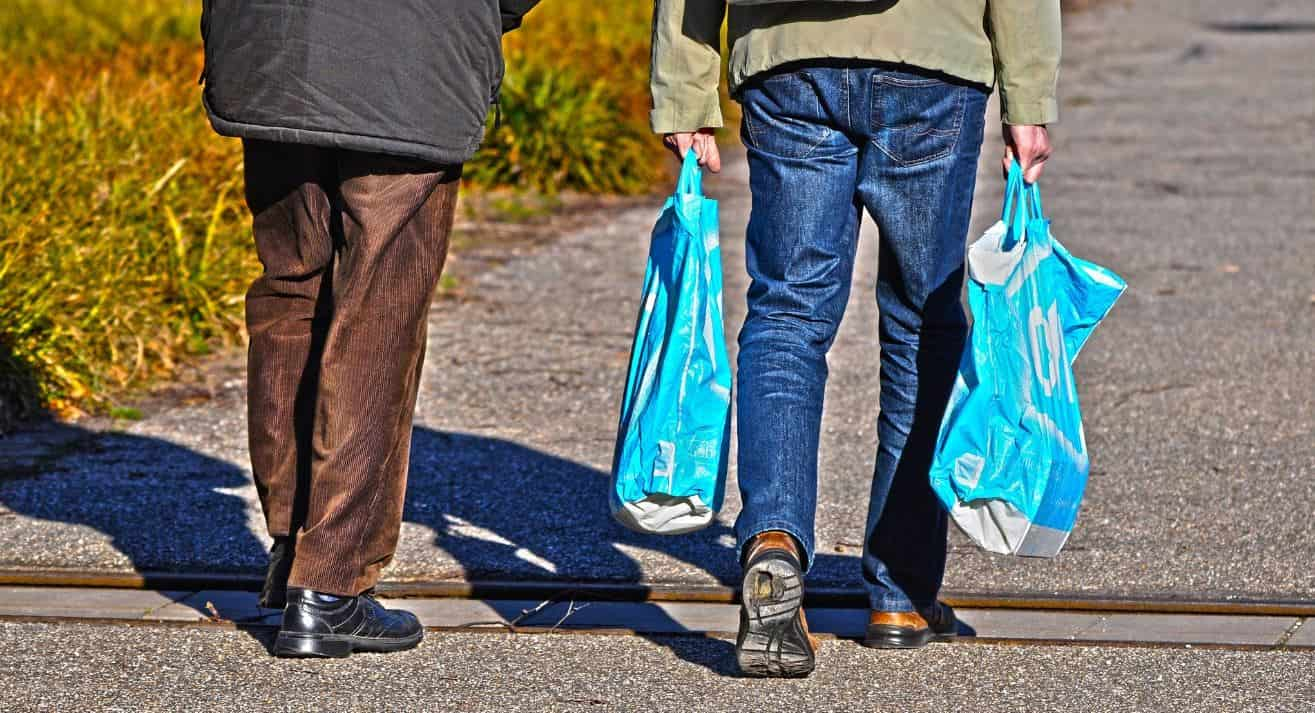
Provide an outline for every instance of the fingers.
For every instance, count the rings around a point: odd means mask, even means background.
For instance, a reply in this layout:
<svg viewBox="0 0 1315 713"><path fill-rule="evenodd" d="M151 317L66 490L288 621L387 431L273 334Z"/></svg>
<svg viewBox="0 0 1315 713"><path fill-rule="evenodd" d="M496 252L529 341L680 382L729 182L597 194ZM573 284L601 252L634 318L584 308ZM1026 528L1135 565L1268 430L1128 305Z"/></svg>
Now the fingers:
<svg viewBox="0 0 1315 713"><path fill-rule="evenodd" d="M709 140L708 145L708 156L706 162L707 168L714 173L719 173L721 169L721 161L718 148L714 140Z"/></svg>
<svg viewBox="0 0 1315 713"><path fill-rule="evenodd" d="M1002 175L1007 179L1011 165L1015 160L1015 155L1011 146L1006 142L1002 159Z"/></svg>
<svg viewBox="0 0 1315 713"><path fill-rule="evenodd" d="M693 150L698 160L699 165L707 167L713 172L719 172L721 168L721 161L713 129L703 129L698 132L677 132L664 135L663 143L678 159L683 160L688 151Z"/></svg>
<svg viewBox="0 0 1315 713"><path fill-rule="evenodd" d="M690 149L694 142L695 133L690 132L677 132L666 134L663 138L664 145L675 155L677 159L683 160L684 156Z"/></svg>
<svg viewBox="0 0 1315 713"><path fill-rule="evenodd" d="M700 165L704 166L714 173L720 172L721 168L721 161L717 144L714 135L710 133L699 133L695 145Z"/></svg>
<svg viewBox="0 0 1315 713"><path fill-rule="evenodd" d="M1052 150L1046 126L1009 125L1005 127L1004 136L1006 144L1006 150L1004 162L1006 173L1011 159L1017 160L1023 172L1024 182L1035 183L1041 176L1044 170L1045 163L1051 155Z"/></svg>
<svg viewBox="0 0 1315 713"><path fill-rule="evenodd" d="M1024 170L1024 182L1028 184L1035 184L1040 178L1044 169L1045 161L1048 157L1044 157L1033 161L1033 163Z"/></svg>

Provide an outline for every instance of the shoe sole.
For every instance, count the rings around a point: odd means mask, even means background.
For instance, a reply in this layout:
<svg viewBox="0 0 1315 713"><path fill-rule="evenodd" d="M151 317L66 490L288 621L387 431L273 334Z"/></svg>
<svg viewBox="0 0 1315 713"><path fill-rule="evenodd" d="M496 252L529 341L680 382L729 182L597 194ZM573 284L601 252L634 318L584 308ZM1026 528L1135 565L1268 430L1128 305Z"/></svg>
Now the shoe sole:
<svg viewBox="0 0 1315 713"><path fill-rule="evenodd" d="M927 629L911 633L907 628L891 626L877 626L869 627L862 642L863 646L875 649L920 649L935 641L947 641L956 638L955 633L939 634Z"/></svg>
<svg viewBox="0 0 1315 713"><path fill-rule="evenodd" d="M742 602L739 633L736 645L736 655L740 670L747 675L757 677L805 677L815 669L815 655L800 615L803 596L802 576L799 570L783 558L769 557L749 567L742 582Z"/></svg>
<svg viewBox="0 0 1315 713"><path fill-rule="evenodd" d="M403 639L377 639L347 635L315 634L280 632L277 637L274 648L274 656L282 658L345 658L354 653L386 653L407 650L416 647L423 638L423 629L414 635Z"/></svg>

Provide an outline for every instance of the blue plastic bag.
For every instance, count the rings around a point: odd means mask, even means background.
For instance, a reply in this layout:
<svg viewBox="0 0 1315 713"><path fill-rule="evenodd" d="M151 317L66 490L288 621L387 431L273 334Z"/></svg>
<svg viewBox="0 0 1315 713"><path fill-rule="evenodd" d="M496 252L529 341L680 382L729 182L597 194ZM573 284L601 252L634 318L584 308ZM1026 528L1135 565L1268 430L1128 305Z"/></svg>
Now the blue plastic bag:
<svg viewBox="0 0 1315 713"><path fill-rule="evenodd" d="M968 249L968 303L974 322L941 427L930 475L931 485L959 528L984 549L997 553L1050 557L1059 553L1074 526L1090 469L1072 364L1089 336L1123 292L1127 284L1110 270L1072 256L1051 234L1036 185L1024 184L1017 163L1010 170L1002 219Z"/></svg>
<svg viewBox="0 0 1315 713"><path fill-rule="evenodd" d="M627 527L644 533L677 534L697 530L710 524L723 499L728 455L732 377L724 336L717 202L702 195L701 172L692 149L686 154L675 194L666 201L653 232L622 408L613 465L612 514Z"/></svg>

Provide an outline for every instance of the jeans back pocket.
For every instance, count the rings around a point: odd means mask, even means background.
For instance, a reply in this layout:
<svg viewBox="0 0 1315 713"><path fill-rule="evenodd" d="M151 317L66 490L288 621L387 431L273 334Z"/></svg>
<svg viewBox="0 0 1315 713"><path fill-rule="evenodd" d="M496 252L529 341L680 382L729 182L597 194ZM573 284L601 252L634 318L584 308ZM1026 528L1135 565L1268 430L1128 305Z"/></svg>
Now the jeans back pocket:
<svg viewBox="0 0 1315 713"><path fill-rule="evenodd" d="M932 162L950 156L957 146L964 116L966 94L971 89L941 79L906 72L890 71L873 74L871 100L871 128L874 142L880 150L901 165L908 166Z"/></svg>
<svg viewBox="0 0 1315 713"><path fill-rule="evenodd" d="M796 159L809 157L833 135L824 110L817 81L807 70L795 70L770 75L755 81L743 90L740 97L742 113L742 139L751 148L785 158Z"/></svg>

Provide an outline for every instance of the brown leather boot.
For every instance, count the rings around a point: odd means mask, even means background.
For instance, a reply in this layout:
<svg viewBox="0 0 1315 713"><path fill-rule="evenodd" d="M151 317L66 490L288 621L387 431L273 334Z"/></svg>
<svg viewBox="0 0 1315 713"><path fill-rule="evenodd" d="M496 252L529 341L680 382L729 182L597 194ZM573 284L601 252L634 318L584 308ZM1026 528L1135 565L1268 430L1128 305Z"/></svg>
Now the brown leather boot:
<svg viewBox="0 0 1315 713"><path fill-rule="evenodd" d="M952 608L942 602L937 602L923 612L891 612L875 611L871 612L863 645L873 648L892 649L914 649L923 647L932 641L954 638L958 630L958 622Z"/></svg>
<svg viewBox="0 0 1315 713"><path fill-rule="evenodd" d="M755 536L746 549L739 631L736 646L737 661L742 672L747 675L766 677L803 677L811 673L815 667L818 644L809 632L802 606L803 596L802 554L793 538L785 532L769 531Z"/></svg>

